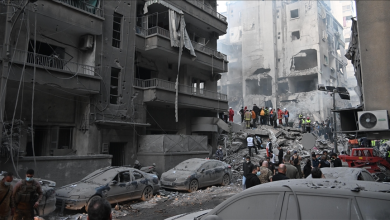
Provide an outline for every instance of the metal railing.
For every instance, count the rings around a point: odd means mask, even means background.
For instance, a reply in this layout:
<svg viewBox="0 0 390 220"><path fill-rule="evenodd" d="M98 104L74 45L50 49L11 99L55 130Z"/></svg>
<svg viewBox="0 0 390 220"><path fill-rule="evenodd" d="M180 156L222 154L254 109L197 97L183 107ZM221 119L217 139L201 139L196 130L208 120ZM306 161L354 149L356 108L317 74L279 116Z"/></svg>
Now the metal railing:
<svg viewBox="0 0 390 220"><path fill-rule="evenodd" d="M204 89L196 88L191 86L180 84L179 85L179 93L192 95L197 96L214 99L218 100L227 101L227 95L212 91ZM134 86L144 88L158 88L167 90L172 91L176 91L176 87L175 82L165 81L167 80L157 79L157 78L145 80L139 79L135 78L137 79L134 79Z"/></svg>
<svg viewBox="0 0 390 220"><path fill-rule="evenodd" d="M82 10L92 14L96 15L100 17L104 17L104 14L102 9L98 7L89 4L84 0L55 0L53 1L58 1L71 6Z"/></svg>
<svg viewBox="0 0 390 220"><path fill-rule="evenodd" d="M55 56L48 56L39 54L35 54L35 64L39 67L54 69L57 69L63 71L69 72L73 74L81 74L95 76L95 71L96 73L97 68L95 67L64 60L59 58ZM14 52L12 62L27 62L27 64L34 64L34 54L35 53L16 49Z"/></svg>
<svg viewBox="0 0 390 220"><path fill-rule="evenodd" d="M164 29L160 27L156 26L157 27L153 27L146 30L146 36L148 36L156 34L167 38L170 39L170 35L169 30Z"/></svg>
<svg viewBox="0 0 390 220"><path fill-rule="evenodd" d="M185 0L188 2L194 5L217 18L225 22L227 22L227 18L221 14L216 11L215 9L210 6L205 4L201 1L197 0Z"/></svg>
<svg viewBox="0 0 390 220"><path fill-rule="evenodd" d="M226 61L227 61L227 55L224 54L218 51L205 46L205 45L199 43L194 41L191 41L193 46L195 50L200 51L218 58L223 59Z"/></svg>

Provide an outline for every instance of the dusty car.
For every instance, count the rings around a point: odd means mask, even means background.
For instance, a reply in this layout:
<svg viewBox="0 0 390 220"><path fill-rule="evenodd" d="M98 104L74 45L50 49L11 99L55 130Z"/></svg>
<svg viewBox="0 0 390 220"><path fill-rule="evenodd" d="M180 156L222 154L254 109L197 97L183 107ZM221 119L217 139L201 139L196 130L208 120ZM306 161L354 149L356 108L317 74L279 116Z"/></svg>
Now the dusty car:
<svg viewBox="0 0 390 220"><path fill-rule="evenodd" d="M85 207L87 211L88 203L95 198L102 197L107 199L111 204L123 201L134 199L148 200L152 198L154 193L158 192L160 187L160 183L157 176L153 174L149 174L133 168L127 167L107 167L95 171L79 181L62 187L56 190L57 202L57 206L63 207L67 209L76 210L81 209Z"/></svg>
<svg viewBox="0 0 390 220"><path fill-rule="evenodd" d="M33 178L36 180L41 184L41 186L43 194L42 200L40 201L38 209L39 213L38 212L37 214L35 209L35 214L41 216L45 216L53 212L56 208L56 198L54 186L55 188L56 184L56 183L52 181L38 178ZM14 178L11 184L14 186L14 185L21 180L15 177ZM0 182L4 177L1 173L0 176Z"/></svg>
<svg viewBox="0 0 390 220"><path fill-rule="evenodd" d="M180 220L189 219L188 216L195 220L206 219L236 220L237 219L345 219L388 219L389 212L388 208L390 204L390 185L374 182L351 180L302 179L277 181L259 185L243 191L226 200L211 210L205 210L195 213L183 214L166 219L169 220Z"/></svg>
<svg viewBox="0 0 390 220"><path fill-rule="evenodd" d="M338 167L336 168L321 168L321 170L326 179L344 179L355 180L372 181L376 181L375 179L366 169L362 168L356 168L342 167ZM307 178L308 179L312 179L311 173Z"/></svg>
<svg viewBox="0 0 390 220"><path fill-rule="evenodd" d="M172 169L169 170L161 175L161 186L165 188L171 189L182 190L187 190L191 192L198 190L198 188L219 184L224 185L229 185L232 175L231 166L223 162L216 160L201 159L197 158L192 158L182 162Z"/></svg>

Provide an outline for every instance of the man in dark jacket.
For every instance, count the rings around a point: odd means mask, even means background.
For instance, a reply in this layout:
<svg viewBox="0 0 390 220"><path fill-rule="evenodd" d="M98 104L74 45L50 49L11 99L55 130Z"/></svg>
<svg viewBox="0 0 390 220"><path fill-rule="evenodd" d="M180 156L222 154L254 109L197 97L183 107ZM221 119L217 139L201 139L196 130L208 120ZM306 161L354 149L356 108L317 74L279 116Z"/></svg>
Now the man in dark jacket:
<svg viewBox="0 0 390 220"><path fill-rule="evenodd" d="M242 124L244 120L244 116L245 112L243 106L239 112L241 116L241 122Z"/></svg>
<svg viewBox="0 0 390 220"><path fill-rule="evenodd" d="M256 116L255 122L258 122L260 115L260 108L255 104L253 104L253 106L252 110L255 112Z"/></svg>
<svg viewBox="0 0 390 220"><path fill-rule="evenodd" d="M278 160L279 164L283 163L283 153L284 153L282 148L279 146L277 147L278 151Z"/></svg>
<svg viewBox="0 0 390 220"><path fill-rule="evenodd" d="M272 178L272 182L281 180L285 180L289 179L286 175L286 173L287 169L285 164L280 164L278 168L278 174L274 175Z"/></svg>
<svg viewBox="0 0 390 220"><path fill-rule="evenodd" d="M260 179L259 180L258 175L260 175L260 171L256 171L258 170L258 166L254 166L251 173L246 176L246 182L245 184L247 189L254 186L261 184Z"/></svg>
<svg viewBox="0 0 390 220"><path fill-rule="evenodd" d="M342 167L342 161L338 158L336 153L333 153L331 156L331 162L333 163L333 167Z"/></svg>
<svg viewBox="0 0 390 220"><path fill-rule="evenodd" d="M243 175L242 184L243 189L245 189L246 176L252 172L254 167L255 166L251 163L250 158L250 156L248 156L247 155L246 160L243 164L243 173L244 171Z"/></svg>

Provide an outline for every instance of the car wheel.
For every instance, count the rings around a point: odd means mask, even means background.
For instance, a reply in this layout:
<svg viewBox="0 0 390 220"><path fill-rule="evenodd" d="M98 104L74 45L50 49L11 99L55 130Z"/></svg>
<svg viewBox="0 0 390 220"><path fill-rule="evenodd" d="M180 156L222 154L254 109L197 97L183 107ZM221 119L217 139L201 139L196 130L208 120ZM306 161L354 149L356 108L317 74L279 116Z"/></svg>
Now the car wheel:
<svg viewBox="0 0 390 220"><path fill-rule="evenodd" d="M88 202L86 206L85 205L85 209L88 213L88 207L89 205L93 200L101 198L102 197L96 195L92 197L91 197Z"/></svg>
<svg viewBox="0 0 390 220"><path fill-rule="evenodd" d="M222 181L221 185L223 186L227 186L230 182L230 178L228 174L225 174L222 179Z"/></svg>
<svg viewBox="0 0 390 220"><path fill-rule="evenodd" d="M144 189L144 190L141 197L141 200L145 201L150 200L153 196L153 191L152 187L148 186Z"/></svg>
<svg viewBox="0 0 390 220"><path fill-rule="evenodd" d="M189 190L187 191L192 192L194 192L198 190L199 184L198 186L198 181L196 180L192 180L189 185Z"/></svg>

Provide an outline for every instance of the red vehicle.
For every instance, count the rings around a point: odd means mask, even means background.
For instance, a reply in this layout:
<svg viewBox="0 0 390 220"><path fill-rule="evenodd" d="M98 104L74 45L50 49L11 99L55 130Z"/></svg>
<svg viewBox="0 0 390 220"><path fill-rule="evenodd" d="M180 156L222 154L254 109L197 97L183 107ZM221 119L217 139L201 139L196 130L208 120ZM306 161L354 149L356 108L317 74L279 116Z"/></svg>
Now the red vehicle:
<svg viewBox="0 0 390 220"><path fill-rule="evenodd" d="M353 148L351 151L351 155L340 155L339 157L342 161L347 162L349 167L359 168L363 168L367 169L370 173L380 172L381 171L378 165L380 165L386 167L389 171L390 169L390 163L387 162L384 158L377 156L375 156L373 152L373 148Z"/></svg>

